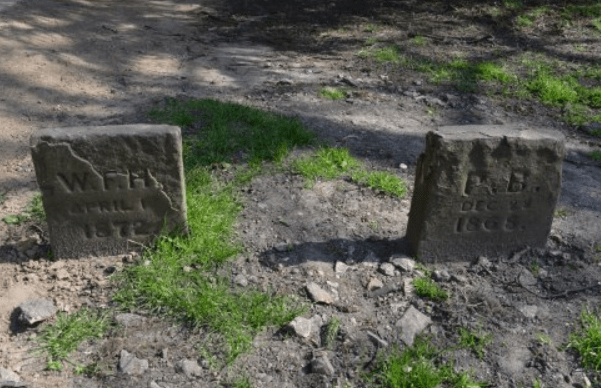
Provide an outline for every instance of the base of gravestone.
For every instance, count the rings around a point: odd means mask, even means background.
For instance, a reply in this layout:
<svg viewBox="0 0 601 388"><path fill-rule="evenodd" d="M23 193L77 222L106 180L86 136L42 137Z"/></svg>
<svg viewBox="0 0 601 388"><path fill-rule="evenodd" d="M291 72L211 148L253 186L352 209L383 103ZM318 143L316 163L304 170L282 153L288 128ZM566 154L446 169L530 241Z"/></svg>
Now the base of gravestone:
<svg viewBox="0 0 601 388"><path fill-rule="evenodd" d="M38 184L41 190L49 230L52 253L57 258L71 258L88 256L121 254L147 246L161 233L175 231L186 232L186 208L181 133L178 127L162 125L124 125L118 126L43 129L31 138L31 148Z"/></svg>
<svg viewBox="0 0 601 388"><path fill-rule="evenodd" d="M509 126L453 126L440 128L427 134L425 152L419 157L406 237L414 255L424 262L449 261L469 261L479 256L495 256L506 255L525 247L542 247L546 244L561 186L562 161L565 155L564 137L560 133L539 129L527 129Z"/></svg>

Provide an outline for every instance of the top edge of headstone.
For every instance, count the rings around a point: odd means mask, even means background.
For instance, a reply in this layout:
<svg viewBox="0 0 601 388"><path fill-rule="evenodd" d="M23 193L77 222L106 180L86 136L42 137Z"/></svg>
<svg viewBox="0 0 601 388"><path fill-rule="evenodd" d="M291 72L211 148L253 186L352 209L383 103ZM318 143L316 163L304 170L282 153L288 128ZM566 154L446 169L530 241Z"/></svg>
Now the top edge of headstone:
<svg viewBox="0 0 601 388"><path fill-rule="evenodd" d="M488 138L492 139L499 138L534 139L547 139L561 142L565 141L565 136L560 132L556 130L538 127L529 127L509 125L464 125L462 126L444 126L440 127L436 130L430 132L436 135L440 136L445 139L454 140L466 140Z"/></svg>
<svg viewBox="0 0 601 388"><path fill-rule="evenodd" d="M132 124L128 125L91 126L64 127L50 128L41 129L30 137L32 147L41 141L45 141L49 139L58 140L66 140L84 137L134 135L155 134L166 134L181 135L181 131L179 127L175 126L158 124Z"/></svg>

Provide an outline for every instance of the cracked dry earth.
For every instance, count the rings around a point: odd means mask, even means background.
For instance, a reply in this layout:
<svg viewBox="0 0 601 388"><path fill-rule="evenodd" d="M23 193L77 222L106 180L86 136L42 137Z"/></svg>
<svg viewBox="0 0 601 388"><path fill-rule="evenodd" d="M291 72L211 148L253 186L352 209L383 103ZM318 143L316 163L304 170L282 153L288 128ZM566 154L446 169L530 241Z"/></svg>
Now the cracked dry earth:
<svg viewBox="0 0 601 388"><path fill-rule="evenodd" d="M537 378L547 387L586 387L587 377L574 353L564 348L584 306L600 306L601 254L594 249L601 244L601 165L584 156L598 147L600 142L557 121L544 108L528 106L527 117L478 94L435 89L410 72L395 80L386 77L387 68L365 70L352 42L310 50L266 33L261 40L261 24L284 11L270 8L270 2L151 1L0 1L0 193L5 193L0 216L19 214L37 188L28 147L29 136L40 128L149 122L144 113L168 96L211 98L237 102L296 116L332 145L347 147L369 166L393 172L410 183L409 197L394 199L346 181L322 182L307 190L299 177L281 173L255 179L243 192L245 207L237 228L247 250L231 264L232 286L253 287L307 298L307 288L323 295L324 303L316 304L289 330L271 328L256 338L254 351L242 356L231 369L212 369L195 348L206 336L139 310L115 317L124 327L106 339L82 345L70 360L72 364L97 362L102 367L96 376L75 376L71 365L61 372L45 371L45 359L34 354L36 329L15 326L15 307L29 298L50 298L61 311L72 311L82 306L111 307L109 274L136 259L129 256L47 261L48 243L44 227L30 222L16 227L0 223L0 365L29 387L217 387L240 375L248 375L255 387L321 387L366 386L360 374L369 369L375 355L401 343L409 315L426 326L421 332L442 348L456 346L459 326L493 334L482 359L466 348L450 351L458 369L472 369L476 378L495 387L531 386ZM527 249L507 257L475 258L474 263L441 263L434 266L436 281L452 295L446 303L416 297L409 283L419 272L401 258L406 248L403 243L417 156L423 151L425 132L446 124L515 124L560 129L567 137L568 156L565 161L562 194L546 249ZM326 101L317 96L322 85L351 84L356 90L345 101ZM331 349L324 349L323 327L335 316L341 321L341 331ZM373 21L378 15L365 16L353 1L338 1L359 24ZM428 100L437 105L438 114L429 115ZM537 340L541 333L551 338L547 344ZM132 368L119 368L128 360ZM320 8L308 0L307 7Z"/></svg>

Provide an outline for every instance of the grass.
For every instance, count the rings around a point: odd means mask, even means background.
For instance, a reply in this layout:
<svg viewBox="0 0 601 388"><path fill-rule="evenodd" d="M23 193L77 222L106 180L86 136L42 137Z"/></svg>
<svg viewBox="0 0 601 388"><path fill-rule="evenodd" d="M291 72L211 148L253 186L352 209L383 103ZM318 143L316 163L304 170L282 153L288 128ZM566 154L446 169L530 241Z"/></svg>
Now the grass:
<svg viewBox="0 0 601 388"><path fill-rule="evenodd" d="M418 277L413 280L413 286L415 287L415 291L416 295L434 300L444 301L444 300L448 299L448 293L440 288L441 287L431 279L427 277Z"/></svg>
<svg viewBox="0 0 601 388"><path fill-rule="evenodd" d="M442 363L440 359L441 352L426 339L418 337L412 346L401 350L397 346L385 356L382 352L376 360L373 371L365 376L371 387L382 388L433 388L443 386L457 388L474 388L486 386L486 384L474 381L469 372L455 372L452 363Z"/></svg>
<svg viewBox="0 0 601 388"><path fill-rule="evenodd" d="M6 200L6 194L8 194L4 191L0 191L0 205L4 204L4 203Z"/></svg>
<svg viewBox="0 0 601 388"><path fill-rule="evenodd" d="M570 335L569 340L568 347L575 349L579 353L582 366L598 373L601 372L601 317L593 312L583 309L580 321L580 328Z"/></svg>
<svg viewBox="0 0 601 388"><path fill-rule="evenodd" d="M45 212L43 207L42 196L40 192L34 194L25 207L21 213L16 215L8 215L2 218L2 221L8 225L20 225L20 224L31 220L39 222L44 222L46 218Z"/></svg>
<svg viewBox="0 0 601 388"><path fill-rule="evenodd" d="M352 156L346 148L321 147L312 155L308 157L298 159L293 162L293 168L309 181L310 184L314 184L317 179L333 180L345 175L349 175L353 181L370 188L381 191L390 195L402 198L406 194L407 190L406 182L397 176L387 172L379 171L373 171L369 172L362 169L362 165L357 159Z"/></svg>
<svg viewBox="0 0 601 388"><path fill-rule="evenodd" d="M536 338L539 343L544 344L551 346L552 344L552 340L547 334L540 332L535 334Z"/></svg>
<svg viewBox="0 0 601 388"><path fill-rule="evenodd" d="M314 140L314 134L306 130L299 119L262 111L246 106L209 99L181 101L170 97L163 108L154 108L147 114L158 122L180 126L185 129L193 126L194 134L186 140L185 164L188 169L195 166L208 166L212 164L239 162L238 155L245 155L243 162L280 161L285 157L293 146L303 146L311 144Z"/></svg>
<svg viewBox="0 0 601 388"><path fill-rule="evenodd" d="M109 329L111 324L107 315L97 311L93 311L84 308L80 310L69 314L58 312L55 323L44 327L37 338L40 351L47 355L47 369L52 370L62 370L63 366L62 361L68 358L71 352L75 351L80 344L88 340L102 338Z"/></svg>
<svg viewBox="0 0 601 388"><path fill-rule="evenodd" d="M413 44L417 46L423 46L427 44L427 40L424 36L420 35L417 35L411 40L412 44Z"/></svg>
<svg viewBox="0 0 601 388"><path fill-rule="evenodd" d="M263 292L250 288L232 290L227 272L227 260L242 250L234 235L234 224L242 207L237 195L240 185L250 180L259 173L263 161L280 162L293 147L310 145L315 137L297 119L286 117L244 106L212 100L197 100L181 101L170 98L164 108L151 110L149 115L157 121L180 125L197 131L186 140L185 170L188 211L189 236L168 235L157 239L155 245L144 253L140 264L129 266L114 277L119 288L113 298L125 307L141 307L184 319L193 327L202 328L210 338L199 350L207 354L211 362L229 364L242 354L251 349L254 336L269 326L282 326L304 311L304 304L292 297ZM222 182L210 169L216 163L235 162L233 155L241 151L247 154L247 168L234 169L237 178L229 183ZM186 266L192 271L182 271Z"/></svg>
<svg viewBox="0 0 601 388"><path fill-rule="evenodd" d="M601 151L593 151L588 154L588 155L590 158L598 162L601 162Z"/></svg>
<svg viewBox="0 0 601 388"><path fill-rule="evenodd" d="M338 317L333 316L328 324L326 331L325 338L325 343L324 347L329 350L333 349L335 342L340 330L341 322Z"/></svg>
<svg viewBox="0 0 601 388"><path fill-rule="evenodd" d="M322 97L326 99L332 100L334 101L343 99L347 97L347 93L344 89L328 87L324 87L319 91L319 95Z"/></svg>
<svg viewBox="0 0 601 388"><path fill-rule="evenodd" d="M466 328L461 327L463 328L459 328L459 346L471 349L478 357L481 361L484 356L484 348L491 342L493 337L490 333L484 333L480 327L477 331L472 331Z"/></svg>

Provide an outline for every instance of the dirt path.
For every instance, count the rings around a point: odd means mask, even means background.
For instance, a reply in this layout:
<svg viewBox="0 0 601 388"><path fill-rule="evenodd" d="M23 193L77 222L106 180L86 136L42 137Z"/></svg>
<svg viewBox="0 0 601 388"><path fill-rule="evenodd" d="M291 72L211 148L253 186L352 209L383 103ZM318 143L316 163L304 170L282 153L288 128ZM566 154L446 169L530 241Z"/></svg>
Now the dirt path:
<svg viewBox="0 0 601 388"><path fill-rule="evenodd" d="M521 273L538 254L547 276L538 280L558 293L601 280L594 250L601 242L601 168L584 155L600 143L555 120L549 111L527 101L522 112L513 105L505 108L486 96L430 86L418 73L393 74L385 65L370 69L356 56L362 42L338 29L345 23L365 24L386 21L386 1L370 10L351 1L298 3L289 11L274 2L147 1L25 0L16 3L0 0L0 192L7 195L0 207L0 216L19 213L37 187L28 148L29 136L41 127L80 126L148 122L145 112L168 96L211 98L244 103L300 117L307 125L333 144L347 146L368 164L395 172L412 183L417 156L422 152L425 132L443 124L509 124L536 125L562 130L569 140L560 208L566 215L555 219L548 252L528 252L516 262L474 266L448 266L448 270L464 278L447 286L463 298L446 313L423 301L417 306L430 311L437 323L431 333L443 332L445 320L473 324L483 320L506 347L494 350L483 362L466 353L461 362L476 368L478 376L502 387L542 375L553 387L571 386L577 369L573 355L553 349L544 350L551 360L548 368L530 363L533 352L522 344L531 343L535 332L547 332L557 344L564 343L583 303L599 304L599 290L594 288L566 298L545 300L518 286L512 295L506 284ZM333 282L352 312L343 314L348 333L361 336L366 326L386 339L404 306L413 300L409 297L365 298L365 281L382 276L374 266L364 265L342 278L331 271L336 260L359 264L372 255L384 261L396 250L395 241L404 236L409 200L395 202L353 187L335 191L336 183L319 186L309 192L279 176L257 181L240 227L253 253L239 263L240 273L283 290L297 291L308 279ZM50 297L64 310L107 303L106 269L121 262L121 257L53 263L45 260L44 234L35 229L0 224L0 366L19 372L22 378L38 387L97 386L140 386L145 381L118 377L73 380L69 373L43 372L43 364L24 352L30 347L23 337L10 331L11 313L18 304L31 296ZM257 386L328 386L331 382L303 373L303 358L314 346L307 342L288 340L284 344L268 337L256 340L263 345L244 361ZM180 358L195 356L182 333L169 336L167 324L152 321L147 330L130 331L131 338L158 336L149 354L165 345ZM185 387L194 383L178 378L171 361L163 363L155 354L153 380L165 375L163 387ZM344 101L327 101L317 95L323 85L350 86L356 90ZM287 260L284 272L264 262L285 257L272 248L290 239L300 246ZM336 366L341 373L338 381L358 381L350 353L339 357ZM401 28L381 33L391 40L405 38L413 20L397 15ZM286 229L276 221L284 211L304 213L295 227ZM108 360L132 341L121 338L102 345ZM326 318L343 311L316 305L310 314ZM383 227L375 232L364 219L366 213ZM503 50L523 38L503 41L495 40ZM206 369L203 376L217 383L221 377ZM484 26L478 25L472 36L485 36ZM300 199L291 206L286 200L295 194ZM374 346L358 342L354 348ZM303 256L320 258L305 262Z"/></svg>

